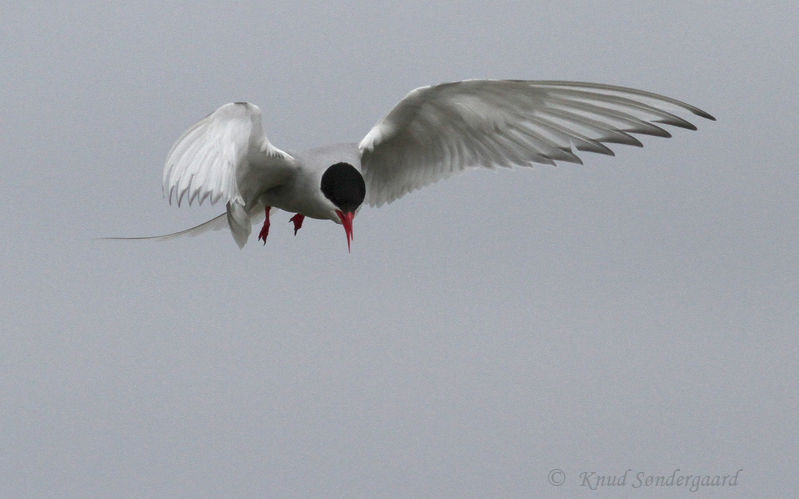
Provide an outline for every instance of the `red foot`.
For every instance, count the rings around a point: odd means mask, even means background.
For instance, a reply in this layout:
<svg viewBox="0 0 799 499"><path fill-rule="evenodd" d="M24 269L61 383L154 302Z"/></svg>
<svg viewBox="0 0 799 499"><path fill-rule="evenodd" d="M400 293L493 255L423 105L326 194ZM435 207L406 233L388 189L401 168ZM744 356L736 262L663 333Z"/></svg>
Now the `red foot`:
<svg viewBox="0 0 799 499"><path fill-rule="evenodd" d="M263 241L264 246L266 243L266 239L269 233L270 221L269 217L270 207L266 205L265 210L265 218L263 226L259 234L258 239Z"/></svg>
<svg viewBox="0 0 799 499"><path fill-rule="evenodd" d="M294 225L294 233L295 237L298 231L301 227L305 217L304 215L297 213L290 220Z"/></svg>

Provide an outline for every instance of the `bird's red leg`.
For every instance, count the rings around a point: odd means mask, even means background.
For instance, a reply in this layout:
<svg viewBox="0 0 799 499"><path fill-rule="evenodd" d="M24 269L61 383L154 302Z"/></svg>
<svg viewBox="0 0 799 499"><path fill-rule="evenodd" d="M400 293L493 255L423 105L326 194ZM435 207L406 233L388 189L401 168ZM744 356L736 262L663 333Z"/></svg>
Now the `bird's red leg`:
<svg viewBox="0 0 799 499"><path fill-rule="evenodd" d="M258 239L263 241L264 246L265 245L267 236L268 236L270 224L270 220L269 215L271 206L265 206L265 218L263 226L259 234Z"/></svg>
<svg viewBox="0 0 799 499"><path fill-rule="evenodd" d="M298 231L301 227L305 217L304 215L297 213L290 220L294 225L294 233L295 237Z"/></svg>

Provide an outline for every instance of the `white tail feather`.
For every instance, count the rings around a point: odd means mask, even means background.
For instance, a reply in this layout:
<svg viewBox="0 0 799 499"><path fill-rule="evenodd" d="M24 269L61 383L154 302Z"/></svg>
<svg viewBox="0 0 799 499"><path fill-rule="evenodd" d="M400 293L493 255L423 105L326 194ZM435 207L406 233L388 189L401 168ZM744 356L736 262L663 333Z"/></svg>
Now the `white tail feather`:
<svg viewBox="0 0 799 499"><path fill-rule="evenodd" d="M228 226L227 219L227 213L223 213L211 219L196 226L176 232L168 234L152 236L130 237L103 237L97 239L108 240L156 240L163 241L172 239L183 236L195 236L210 231L222 230Z"/></svg>

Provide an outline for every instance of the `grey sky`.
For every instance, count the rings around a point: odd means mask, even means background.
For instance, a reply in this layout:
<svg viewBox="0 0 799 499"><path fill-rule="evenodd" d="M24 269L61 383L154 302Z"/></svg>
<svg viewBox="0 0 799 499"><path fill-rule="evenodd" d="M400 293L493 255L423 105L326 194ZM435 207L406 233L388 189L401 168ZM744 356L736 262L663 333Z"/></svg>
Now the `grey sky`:
<svg viewBox="0 0 799 499"><path fill-rule="evenodd" d="M623 2L386 2L334 2L323 7L284 2L207 3L5 2L0 19L0 88L4 200L0 354L0 496L33 496L594 496L578 482L580 471L726 474L742 469L737 487L700 492L729 496L775 496L799 486L798 427L799 236L797 152L799 12L793 2L636 2ZM716 115L717 123L696 120L699 132L673 130L673 139L646 138L644 149L617 146L615 159L586 153L584 165L467 173L358 215L351 255L339 225L310 219L295 238L286 214L276 215L266 248L252 242L241 252L226 231L164 243L93 241L96 236L157 234L189 227L223 211L221 207L171 208L161 196L160 171L170 145L188 126L224 102L248 99L262 107L266 131L274 145L291 150L359 138L410 89L421 85L467 78L572 79L633 86L682 99ZM555 467L566 472L566 484L552 487L546 476ZM684 489L660 488L643 493L672 498Z"/></svg>

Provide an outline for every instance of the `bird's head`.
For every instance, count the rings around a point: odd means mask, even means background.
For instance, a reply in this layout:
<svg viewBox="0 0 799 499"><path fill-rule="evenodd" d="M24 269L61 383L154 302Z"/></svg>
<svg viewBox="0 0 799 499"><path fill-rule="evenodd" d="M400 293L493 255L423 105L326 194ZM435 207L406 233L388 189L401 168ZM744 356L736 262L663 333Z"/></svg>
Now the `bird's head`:
<svg viewBox="0 0 799 499"><path fill-rule="evenodd" d="M335 219L331 215L331 219L343 225L347 236L348 251L350 247L350 242L353 237L352 221L365 196L365 183L363 177L359 171L348 163L341 162L328 167L323 174L321 180L321 190L324 195L334 206Z"/></svg>

